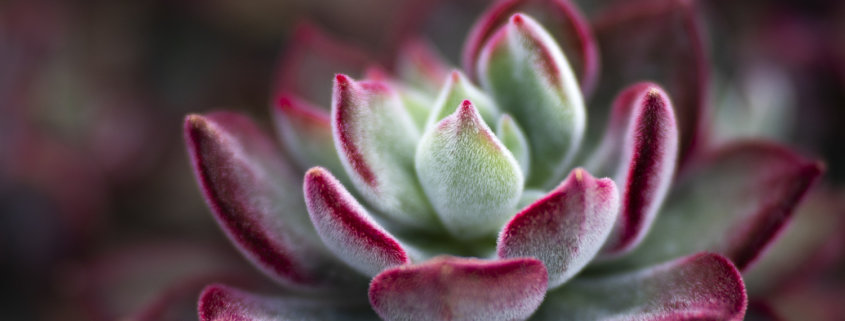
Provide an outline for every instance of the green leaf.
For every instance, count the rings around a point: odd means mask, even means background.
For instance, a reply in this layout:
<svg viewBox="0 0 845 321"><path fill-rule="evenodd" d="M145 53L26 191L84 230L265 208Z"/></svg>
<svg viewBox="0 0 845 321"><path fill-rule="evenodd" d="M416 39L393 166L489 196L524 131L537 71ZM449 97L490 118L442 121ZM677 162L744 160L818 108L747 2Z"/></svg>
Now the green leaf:
<svg viewBox="0 0 845 321"><path fill-rule="evenodd" d="M527 179L529 186L547 186L557 183L567 169L567 164L578 150L585 128L586 119L583 99L574 75L561 49L548 33L535 20L520 14L516 14L487 41L478 62L479 78L483 86L495 99L502 111L511 114L525 129L531 148L531 175Z"/></svg>
<svg viewBox="0 0 845 321"><path fill-rule="evenodd" d="M458 238L469 239L492 234L511 216L515 213L515 207L523 191L524 178L517 162L512 155L493 134L469 100L463 102L455 112L438 123L426 132L420 142L416 156L416 171L425 192L448 231Z"/></svg>

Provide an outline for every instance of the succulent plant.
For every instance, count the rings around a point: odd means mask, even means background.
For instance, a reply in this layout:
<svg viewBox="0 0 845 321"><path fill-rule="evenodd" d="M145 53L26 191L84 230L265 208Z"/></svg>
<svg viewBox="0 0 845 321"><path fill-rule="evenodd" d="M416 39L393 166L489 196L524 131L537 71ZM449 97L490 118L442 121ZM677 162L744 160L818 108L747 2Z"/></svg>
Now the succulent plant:
<svg viewBox="0 0 845 321"><path fill-rule="evenodd" d="M217 284L208 286L199 299L199 315L202 320L510 320L742 320L748 302L741 274L775 236L822 169L820 165L772 143L739 142L693 157L681 172L677 170L682 146L673 105L666 91L652 82L635 83L621 92L614 101L605 135L596 146L583 145L587 114L582 91L590 91L592 77L588 71L578 80L555 38L529 15L515 13L499 25L489 16L478 23L465 52L466 73L448 68L423 50L399 58L399 80L376 68L361 81L340 73L335 76L330 113L291 93L283 93L272 111L284 152L250 118L227 111L186 117L185 135L197 179L211 210L226 235L247 258L287 291L276 298Z"/></svg>

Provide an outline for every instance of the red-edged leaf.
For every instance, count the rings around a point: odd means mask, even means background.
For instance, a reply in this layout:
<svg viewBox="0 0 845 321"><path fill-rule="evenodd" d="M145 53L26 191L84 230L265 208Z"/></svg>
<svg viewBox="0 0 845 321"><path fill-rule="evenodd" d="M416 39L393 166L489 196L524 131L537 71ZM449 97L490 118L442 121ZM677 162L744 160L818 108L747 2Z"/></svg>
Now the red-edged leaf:
<svg viewBox="0 0 845 321"><path fill-rule="evenodd" d="M613 102L611 112L601 142L587 161L587 169L597 175L615 175L622 160L625 141L632 114L637 103L650 88L658 86L650 82L638 82L626 88L617 95Z"/></svg>
<svg viewBox="0 0 845 321"><path fill-rule="evenodd" d="M531 148L531 176L527 177L527 186L536 187L554 186L569 169L568 164L580 147L586 124L586 115L583 98L573 74L564 55L549 33L532 18L521 14L514 14L506 25L501 27L485 44L478 60L478 73L482 85L493 98L501 110L513 116L526 132Z"/></svg>
<svg viewBox="0 0 845 321"><path fill-rule="evenodd" d="M535 259L525 258L491 261L452 257L438 257L421 264L390 269L376 276L371 283L369 295L371 304L377 313L386 320L523 320L528 318L542 302L547 288L547 273L541 262Z"/></svg>
<svg viewBox="0 0 845 321"><path fill-rule="evenodd" d="M332 112L332 126L335 145L344 166L354 185L366 201L377 210L393 220L411 227L422 228L431 228L436 226L436 219L417 180L414 170L414 157L420 134L412 118L404 107L397 93L386 83L374 81L355 81L344 75L336 75Z"/></svg>
<svg viewBox="0 0 845 321"><path fill-rule="evenodd" d="M524 178L517 161L483 121L479 112L469 100L464 100L451 115L432 125L421 139L417 149L415 167L421 186L445 228L456 238L465 240L493 235L513 215L523 190Z"/></svg>
<svg viewBox="0 0 845 321"><path fill-rule="evenodd" d="M653 225L648 235L639 247L619 262L613 262L617 266L642 266L704 250L720 253L728 257L741 269L745 269L773 239L790 219L795 208L816 179L821 175L823 168L819 163L807 160L787 149L775 144L756 141L747 141L727 146L706 157L700 164L691 165L690 172L673 191L664 209Z"/></svg>
<svg viewBox="0 0 845 321"><path fill-rule="evenodd" d="M644 321L715 320L742 320L747 306L747 297L742 279L736 267L727 259L717 254L701 253L649 268L620 275L594 278L578 278L556 291L550 292L546 300L535 316L534 320L559 320L564 315L566 319L577 320L615 321L630 320Z"/></svg>
<svg viewBox="0 0 845 321"><path fill-rule="evenodd" d="M542 1L522 0L501 0L490 6L474 24L466 41L462 55L462 63L464 68L471 77L476 77L476 63L485 42L494 34L495 30L505 23L511 15L528 9L532 15L537 16L529 9L536 8L539 14L549 15L553 23L544 25L555 27L550 28L554 34L559 36L555 38L559 43L566 44L576 53L575 62L580 65L579 74L579 80L582 92L588 96L592 91L598 79L599 71L599 56L597 44L594 38L589 23L574 3L568 0L546 0Z"/></svg>
<svg viewBox="0 0 845 321"><path fill-rule="evenodd" d="M673 97L680 134L679 160L682 167L689 159L692 154L706 145L706 125L709 73L709 58L695 8L695 1L675 0L632 0L628 1L617 1L600 12L594 20L595 33L602 51L603 69L607 75L598 90L597 98L611 95L630 83L644 79L651 79L665 85L668 93ZM600 123L590 123L588 127L601 127ZM594 121L605 118L593 117ZM599 101L598 106L605 105Z"/></svg>
<svg viewBox="0 0 845 321"><path fill-rule="evenodd" d="M391 235L375 222L369 214L329 172L322 168L316 167L309 170L305 176L303 189L305 194L305 201L312 221L323 241L332 252L352 267L368 276L373 276L385 269L392 266L410 263L410 258L401 244Z"/></svg>
<svg viewBox="0 0 845 321"><path fill-rule="evenodd" d="M185 136L195 173L207 202L220 226L240 251L263 271L277 281L289 287L304 290L323 290L343 287L349 277L344 266L332 258L313 229L302 201L301 182L292 168L282 158L272 141L247 118L234 113L218 112L205 115L189 115L185 122Z"/></svg>
<svg viewBox="0 0 845 321"><path fill-rule="evenodd" d="M300 22L295 29L290 44L280 60L277 73L273 99L283 93L292 93L327 109L330 105L332 80L335 73L358 74L372 60L369 53L355 46L333 38L309 22Z"/></svg>
<svg viewBox="0 0 845 321"><path fill-rule="evenodd" d="M274 320L278 321L295 320L336 320L340 321L353 320L373 320L377 318L365 304L355 304L354 300L347 304L309 299L300 298L268 297L254 294L220 284L213 284L206 287L200 295L198 303L198 316L200 321L263 321Z"/></svg>
<svg viewBox="0 0 845 321"><path fill-rule="evenodd" d="M616 180L622 188L622 203L620 215L613 233L604 247L603 254L610 256L616 256L626 253L635 247L648 232L671 185L676 167L678 144L678 129L676 124L672 105L665 93L659 87L649 86L634 101L622 148L622 162Z"/></svg>
<svg viewBox="0 0 845 321"><path fill-rule="evenodd" d="M287 152L299 168L309 168L315 166L323 166L333 172L343 174L342 178L346 178L342 165L335 149L331 129L331 122L329 113L291 94L283 94L279 99L272 110L276 130Z"/></svg>
<svg viewBox="0 0 845 321"><path fill-rule="evenodd" d="M596 179L581 168L574 170L564 182L554 190L519 213L506 225L498 239L498 256L502 258L521 257L535 257L543 262L549 274L549 287L553 288L561 285L580 271L597 254L613 227L619 208L619 196L615 185L610 178Z"/></svg>

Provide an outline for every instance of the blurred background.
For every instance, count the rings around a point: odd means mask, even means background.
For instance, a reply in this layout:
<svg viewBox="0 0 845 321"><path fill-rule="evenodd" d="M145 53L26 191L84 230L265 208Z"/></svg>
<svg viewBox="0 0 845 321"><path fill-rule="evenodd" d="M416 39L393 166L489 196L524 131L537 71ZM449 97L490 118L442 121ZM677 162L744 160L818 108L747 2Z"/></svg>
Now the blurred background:
<svg viewBox="0 0 845 321"><path fill-rule="evenodd" d="M402 42L419 35L433 43L446 60L459 67L461 49L468 30L491 1L358 0L354 1L264 0L76 1L0 0L0 320L115 320L195 319L194 305L199 289L211 281L258 284L267 283L244 262L220 232L201 198L187 159L181 128L185 114L232 108L248 114L272 131L268 109L278 85L290 78L317 83L307 88L320 104L329 102L331 72L360 72L368 64L379 64L390 70ZM707 88L697 90L708 106L713 142L742 137L762 137L785 143L803 154L825 160L828 172L809 198L817 200L801 208L809 222L841 222L845 164L845 2L834 0L678 0L592 1L577 1L599 40L602 72L588 108L606 109L616 92L636 80L657 77L666 82L696 73L695 59L706 61L707 76L695 78ZM842 274L841 241L822 239L813 244L824 248L825 262L812 275L831 275L837 282L802 286L783 295L753 300L751 318L799 320L789 314L844 297ZM669 34L643 32L625 42L613 33L626 13L651 10L667 3L690 7L693 16L647 16L645 20L693 22L700 44L676 25L661 29ZM323 73L294 70L291 57L341 51L347 65ZM589 125L601 131L604 119L597 115Z"/></svg>

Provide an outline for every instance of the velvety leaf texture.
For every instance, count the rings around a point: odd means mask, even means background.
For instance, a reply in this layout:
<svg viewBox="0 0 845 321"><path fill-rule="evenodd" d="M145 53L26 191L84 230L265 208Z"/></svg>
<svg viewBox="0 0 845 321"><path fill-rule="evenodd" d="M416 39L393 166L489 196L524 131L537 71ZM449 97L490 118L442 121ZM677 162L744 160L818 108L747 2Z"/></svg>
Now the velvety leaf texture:
<svg viewBox="0 0 845 321"><path fill-rule="evenodd" d="M434 216L414 173L414 153L420 134L412 119L403 106L396 92L383 82L371 81L357 82L344 75L336 75L332 113L332 126L335 143L342 163L357 189L372 206L395 221L417 228L430 228L437 224Z"/></svg>
<svg viewBox="0 0 845 321"><path fill-rule="evenodd" d="M510 115L505 114L500 117L497 123L496 135L512 154L519 164L523 174L523 176L528 176L530 169L530 148L526 137L523 130L518 125Z"/></svg>
<svg viewBox="0 0 845 321"><path fill-rule="evenodd" d="M582 91L587 95L592 92L598 79L599 71L599 57L597 43L592 33L589 23L573 2L568 0L533 1L529 0L501 0L496 2L487 9L473 26L463 49L462 62L464 67L470 74L474 75L477 59L481 53L483 44L493 35L497 27L506 22L511 15L532 4L539 4L542 11L553 14L562 30L562 32L573 39L575 51L580 61L580 83Z"/></svg>
<svg viewBox="0 0 845 321"><path fill-rule="evenodd" d="M415 164L418 176L425 192L448 231L458 238L466 239L479 237L494 232L514 213L516 204L522 194L524 180L518 163L507 149L495 136L481 118L477 110L470 101L464 100L455 112L430 128L422 138L417 151Z"/></svg>
<svg viewBox="0 0 845 321"><path fill-rule="evenodd" d="M512 115L525 130L531 147L531 175L527 179L529 186L542 186L549 185L564 174L567 164L579 147L585 127L585 113L583 100L576 81L567 61L559 47L545 30L531 18L517 13L485 43L478 62L479 78L483 86L494 98L501 110Z"/></svg>
<svg viewBox="0 0 845 321"><path fill-rule="evenodd" d="M626 253L636 246L648 232L672 183L675 170L678 151L678 132L671 103L665 93L658 87L649 86L635 101L625 136L624 146L622 146L623 160L617 175L617 181L623 190L621 214L615 229L603 250L607 256L616 256Z"/></svg>
<svg viewBox="0 0 845 321"><path fill-rule="evenodd" d="M639 82L626 88L618 94L613 102L611 112L604 135L601 142L587 162L586 168L596 175L614 175L620 166L624 161L622 157L631 116L638 100L642 99L643 95L650 89L658 86L649 82Z"/></svg>
<svg viewBox="0 0 845 321"><path fill-rule="evenodd" d="M316 167L311 169L306 173L303 187L307 209L319 235L330 250L342 260L357 270L368 276L373 276L382 270L392 266L410 263L410 258L404 249L395 238L377 224L366 211L332 175L323 168Z"/></svg>
<svg viewBox="0 0 845 321"><path fill-rule="evenodd" d="M369 295L371 303L376 312L385 320L411 320L415 321L436 320L523 320L528 318L542 302L546 291L547 275L542 263L536 259L525 258L491 261L450 257L438 257L421 264L399 267L387 270L375 277L371 283Z"/></svg>
<svg viewBox="0 0 845 321"><path fill-rule="evenodd" d="M579 278L550 293L542 306L532 320L578 320L615 321L712 320L737 321L742 320L747 306L748 300L742 280L738 270L729 260L717 254L703 253L690 256L639 271L599 278Z"/></svg>
<svg viewBox="0 0 845 321"><path fill-rule="evenodd" d="M613 262L618 266L642 266L668 259L704 250L720 253L728 257L741 269L745 269L772 240L789 220L795 207L824 169L819 163L805 159L782 147L771 143L751 142L740 142L722 148L694 167L686 180L674 189L665 209L655 222L649 235L638 248L619 262Z"/></svg>
<svg viewBox="0 0 845 321"><path fill-rule="evenodd" d="M463 74L458 71L453 71L447 79L437 99L434 104L428 120L426 128L430 127L454 112L454 108L466 100L472 101L482 118L488 125L494 124L499 114L498 108L490 97L474 85Z"/></svg>
<svg viewBox="0 0 845 321"><path fill-rule="evenodd" d="M296 289L314 291L347 286L356 278L329 254L317 236L307 216L295 173L283 160L269 138L246 117L233 113L219 112L206 115L189 115L185 122L185 136L195 172L206 200L220 226L241 252L267 274L285 286Z"/></svg>
<svg viewBox="0 0 845 321"><path fill-rule="evenodd" d="M611 230L616 219L619 207L619 194L613 181L609 179L595 179L582 169L578 168L574 170L561 185L517 214L505 227L499 236L498 247L498 256L503 258L520 257L534 257L542 260L549 274L549 288L556 288L571 278L589 263L598 252Z"/></svg>

